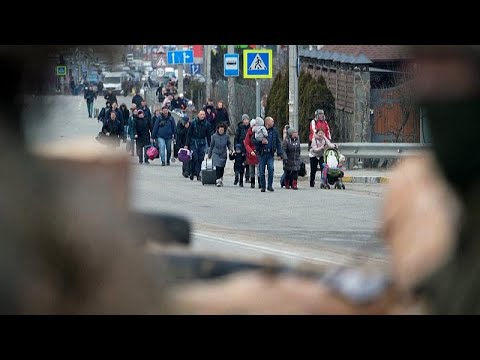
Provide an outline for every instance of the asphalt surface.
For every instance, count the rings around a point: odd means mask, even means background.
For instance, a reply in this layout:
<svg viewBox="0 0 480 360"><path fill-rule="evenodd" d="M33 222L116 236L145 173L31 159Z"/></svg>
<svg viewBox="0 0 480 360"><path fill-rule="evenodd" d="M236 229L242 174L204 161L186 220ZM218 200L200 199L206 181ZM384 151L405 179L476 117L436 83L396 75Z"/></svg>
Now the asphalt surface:
<svg viewBox="0 0 480 360"><path fill-rule="evenodd" d="M274 192L261 193L258 188L252 189L248 183L243 189L233 185L232 162L228 161L224 182L225 186L220 188L184 178L181 174L181 163L177 161L163 168L158 159L147 165L138 163L138 157L131 157L131 175L132 185L130 195L132 208L154 212L166 212L183 216L191 221L193 242L191 248L193 252L251 259L273 258L289 264L305 263L386 266L388 255L377 234L380 224L378 218L385 184L348 184L346 190L323 190L308 187L308 182L301 182L299 191L281 189L276 179L274 183ZM81 96L57 96L27 99L28 109L25 120L28 124L27 139L32 146L58 141L67 142L72 139L85 138L91 139L92 145L99 146L94 139L101 127L97 120L88 118L85 102ZM131 98L118 97L119 103L131 104ZM95 108L101 108L104 104L103 98L95 103ZM283 170L277 166L275 172L279 175Z"/></svg>

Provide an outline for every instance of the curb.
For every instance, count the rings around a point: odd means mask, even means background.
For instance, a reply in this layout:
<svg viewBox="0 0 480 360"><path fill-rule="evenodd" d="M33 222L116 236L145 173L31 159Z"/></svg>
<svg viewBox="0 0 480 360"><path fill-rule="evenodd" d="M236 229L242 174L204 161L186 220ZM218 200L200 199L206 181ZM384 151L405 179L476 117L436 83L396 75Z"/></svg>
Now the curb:
<svg viewBox="0 0 480 360"><path fill-rule="evenodd" d="M379 176L344 176L344 178L342 179L344 183L353 183L372 184L387 184L391 178Z"/></svg>

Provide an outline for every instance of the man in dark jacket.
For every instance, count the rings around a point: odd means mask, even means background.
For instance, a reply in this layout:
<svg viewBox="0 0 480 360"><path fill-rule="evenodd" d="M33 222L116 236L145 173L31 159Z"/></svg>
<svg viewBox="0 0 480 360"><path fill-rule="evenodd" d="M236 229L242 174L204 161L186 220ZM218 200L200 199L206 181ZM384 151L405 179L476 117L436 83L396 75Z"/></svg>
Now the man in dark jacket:
<svg viewBox="0 0 480 360"><path fill-rule="evenodd" d="M150 110L145 99L144 98L141 102L141 105L139 109L143 111L145 116L149 122L150 124L150 126L153 130L154 123L153 125L152 119L152 115Z"/></svg>
<svg viewBox="0 0 480 360"><path fill-rule="evenodd" d="M115 112L111 112L110 117L103 126L101 131L104 135L105 141L106 139L106 144L112 147L118 147L120 144L120 140L123 136L123 129L120 125L120 122L117 120Z"/></svg>
<svg viewBox="0 0 480 360"><path fill-rule="evenodd" d="M102 108L97 118L99 120L97 121L101 121L104 125L106 123L109 118L109 117L106 115L110 113L111 104L107 100L106 105L106 106Z"/></svg>
<svg viewBox="0 0 480 360"><path fill-rule="evenodd" d="M188 130L186 144L184 148L190 149L192 152L192 159L190 162L190 180L193 180L194 176L196 176L198 181L201 181L201 177L200 173L201 169L201 165L205 157L207 143L210 148L211 138L211 133L210 124L205 119L205 110L199 110L197 119L194 119Z"/></svg>
<svg viewBox="0 0 480 360"><path fill-rule="evenodd" d="M122 111L118 108L118 104L115 102L113 102L111 108L107 110L106 111L106 118L108 119L110 118L110 114L111 112L115 112L117 121L119 121L120 124L123 128L123 126L125 122L124 120Z"/></svg>
<svg viewBox="0 0 480 360"><path fill-rule="evenodd" d="M93 110L94 100L96 100L97 96L97 95L94 91L92 86L89 86L87 90L85 91L84 98L86 100L88 113L88 117L91 118L93 117Z"/></svg>
<svg viewBox="0 0 480 360"><path fill-rule="evenodd" d="M145 160L145 164L149 164L148 158L145 153L144 148L146 145L150 144L151 133L151 129L150 122L146 118L144 112L138 109L137 116L134 120L135 124L134 127L134 137L136 141L136 151L139 158L139 163L142 164Z"/></svg>
<svg viewBox="0 0 480 360"><path fill-rule="evenodd" d="M108 101L112 104L114 103L112 102L117 102L117 98L116 97L112 92L112 90L108 90L107 93L106 95L105 93L104 99Z"/></svg>
<svg viewBox="0 0 480 360"><path fill-rule="evenodd" d="M242 121L238 124L235 135L234 140L234 147L235 147L240 144L242 151L242 153L246 153L246 150L244 144L244 140L247 132L250 127L250 119L248 115L243 113L242 117ZM246 164L244 173L245 173L245 181L247 184L250 180L250 177L249 166L250 165Z"/></svg>
<svg viewBox="0 0 480 360"><path fill-rule="evenodd" d="M136 90L136 94L132 99L132 103L136 104L136 106L138 109L142 107L141 103L143 100L142 96L140 94L140 89L138 89Z"/></svg>
<svg viewBox="0 0 480 360"><path fill-rule="evenodd" d="M175 131L176 129L175 122L169 111L167 106L162 107L162 114L156 118L152 134L152 140L157 140L158 142L162 166L166 165L170 166L172 143L175 137ZM165 147L166 149L166 155L165 152Z"/></svg>
<svg viewBox="0 0 480 360"><path fill-rule="evenodd" d="M265 126L267 130L267 137L263 139L261 143L258 144L259 152L259 171L260 177L259 177L261 192L265 192L266 183L265 182L265 167L268 167L268 183L267 190L273 192L274 162L274 153L276 152L281 160L283 156L283 152L280 137L278 131L274 126L274 119L268 116L265 120ZM252 138L255 139L254 135Z"/></svg>

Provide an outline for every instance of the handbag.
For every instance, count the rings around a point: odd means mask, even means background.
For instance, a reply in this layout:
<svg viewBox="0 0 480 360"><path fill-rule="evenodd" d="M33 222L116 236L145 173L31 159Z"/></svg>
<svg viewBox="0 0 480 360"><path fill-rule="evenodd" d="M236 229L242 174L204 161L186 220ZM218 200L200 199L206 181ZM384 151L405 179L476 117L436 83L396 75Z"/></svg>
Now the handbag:
<svg viewBox="0 0 480 360"><path fill-rule="evenodd" d="M147 157L151 160L154 160L159 154L159 152L155 146L151 146L147 149L146 153Z"/></svg>
<svg viewBox="0 0 480 360"><path fill-rule="evenodd" d="M298 175L302 177L306 176L306 166L304 162L302 160L300 164L300 169L298 173Z"/></svg>

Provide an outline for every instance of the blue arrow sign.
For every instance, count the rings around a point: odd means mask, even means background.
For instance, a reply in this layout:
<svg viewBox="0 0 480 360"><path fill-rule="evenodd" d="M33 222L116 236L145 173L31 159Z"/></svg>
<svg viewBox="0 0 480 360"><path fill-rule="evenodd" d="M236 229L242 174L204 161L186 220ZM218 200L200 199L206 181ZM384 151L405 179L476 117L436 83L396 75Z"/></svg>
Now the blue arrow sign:
<svg viewBox="0 0 480 360"><path fill-rule="evenodd" d="M193 50L183 50L181 51L168 51L167 54L167 63L171 65L178 64L190 64L194 63Z"/></svg>
<svg viewBox="0 0 480 360"><path fill-rule="evenodd" d="M191 75L196 75L201 73L201 71L200 64L190 64Z"/></svg>
<svg viewBox="0 0 480 360"><path fill-rule="evenodd" d="M224 57L224 75L225 77L232 76L239 76L239 54L235 54L231 53L232 54L225 54Z"/></svg>

